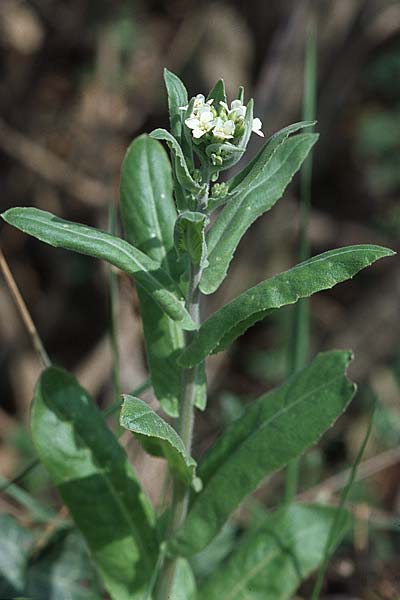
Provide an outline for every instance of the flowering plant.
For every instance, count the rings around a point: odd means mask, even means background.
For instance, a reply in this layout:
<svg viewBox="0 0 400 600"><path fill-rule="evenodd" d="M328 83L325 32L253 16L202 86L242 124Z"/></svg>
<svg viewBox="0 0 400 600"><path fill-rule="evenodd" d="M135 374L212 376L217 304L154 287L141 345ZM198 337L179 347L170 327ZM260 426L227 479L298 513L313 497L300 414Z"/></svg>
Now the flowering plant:
<svg viewBox="0 0 400 600"><path fill-rule="evenodd" d="M336 525L334 539L330 535L336 510L327 506L290 502L267 514L244 536L236 527L236 541L229 544L224 557L215 554L216 537L237 507L272 473L282 468L313 445L349 404L356 388L344 375L352 354L348 351L332 351L318 354L307 366L278 387L246 405L242 415L225 430L203 456L191 457L195 412L207 410L206 357L227 349L241 334L270 313L348 279L373 262L392 253L389 249L368 245L339 248L314 257L245 291L203 321L201 304L205 296L216 291L226 277L236 248L250 225L278 201L319 137L313 132L302 132L315 124L301 121L276 132L238 174L218 183L219 173L232 167L245 152L252 131L263 138L260 119L253 117L253 101L244 104L244 89L229 105L221 79L206 98L201 93L189 100L184 84L175 74L165 70L171 130L158 129L131 142L121 172L121 213L126 239L59 218L35 208L12 208L1 215L5 221L46 243L103 259L135 279L140 303L151 385L161 408L157 412L133 393L118 398L109 412L121 406L120 425L132 433L147 453L165 459L170 495L156 507L149 501L125 452L95 403L74 377L61 368L49 365L39 378L34 395L31 424L35 448L88 547L108 594L114 600L193 600L290 599L302 580L323 561L326 546L331 552L349 527L348 515ZM75 582L81 598L98 598L96 591ZM191 558L200 552L209 567L202 573ZM166 141L170 152L169 158L159 140ZM210 213L221 208L211 225Z"/></svg>

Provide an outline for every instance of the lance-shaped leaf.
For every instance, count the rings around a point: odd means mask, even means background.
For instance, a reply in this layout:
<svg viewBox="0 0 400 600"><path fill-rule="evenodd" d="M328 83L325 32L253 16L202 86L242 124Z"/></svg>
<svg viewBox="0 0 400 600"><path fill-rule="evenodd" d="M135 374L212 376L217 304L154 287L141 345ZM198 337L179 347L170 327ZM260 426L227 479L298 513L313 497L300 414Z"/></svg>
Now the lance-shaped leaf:
<svg viewBox="0 0 400 600"><path fill-rule="evenodd" d="M25 579L26 571L29 555L35 540L33 533L28 529L23 528L14 518L6 514L0 515L0 534L1 538L0 549L0 593L2 598L12 598L22 593L25 588Z"/></svg>
<svg viewBox="0 0 400 600"><path fill-rule="evenodd" d="M79 533L65 528L59 529L39 552L35 551L35 544L37 537L30 529L22 527L17 521L8 515L0 515L0 595L1 599L26 597L34 599L59 600L94 600L100 600L101 596L98 576L89 557L87 549Z"/></svg>
<svg viewBox="0 0 400 600"><path fill-rule="evenodd" d="M223 569L219 569L208 580L197 596L199 600L290 600L302 581L323 562L325 545L335 516L336 508L313 505L298 505L294 504L269 515L261 525L248 533L225 564ZM346 514L337 532L335 546L340 542L350 525L350 515Z"/></svg>
<svg viewBox="0 0 400 600"><path fill-rule="evenodd" d="M78 531L61 530L56 532L44 548L29 562L26 575L26 586L23 595L34 600L39 599L56 600L101 600L103 595L98 575L89 556L86 545Z"/></svg>
<svg viewBox="0 0 400 600"><path fill-rule="evenodd" d="M199 266L204 267L207 263L207 249L205 241L205 229L209 221L207 215L199 212L187 211L183 211L176 220L174 232L175 246L180 254L189 254L193 263Z"/></svg>
<svg viewBox="0 0 400 600"><path fill-rule="evenodd" d="M177 561L176 572L170 598L172 600L197 600L196 589L196 584L194 576L188 561L182 558L178 558Z"/></svg>
<svg viewBox="0 0 400 600"><path fill-rule="evenodd" d="M200 464L198 472L203 484L203 490L194 498L185 522L170 543L171 551L186 556L202 550L216 535L229 516L246 496L257 488L266 476L283 467L291 460L300 455L309 447L316 443L325 430L331 426L336 419L344 410L354 394L355 386L345 377L345 371L351 358L351 352L334 351L320 354L307 368L290 378L285 384L260 398L246 408L243 416L231 424L206 455Z"/></svg>
<svg viewBox="0 0 400 600"><path fill-rule="evenodd" d="M273 134L255 157L235 176L228 182L214 185L211 196L208 203L208 212L211 212L223 204L233 200L239 196L248 192L251 186L255 184L256 179L263 176L263 171L266 165L271 159L274 153L277 149L291 134L296 132L301 129L315 125L316 121L303 121L288 126Z"/></svg>
<svg viewBox="0 0 400 600"><path fill-rule="evenodd" d="M168 103L171 131L172 133L177 140L181 140L183 126L182 119L184 112L182 108L188 105L188 96L187 91L183 83L177 75L165 68L164 71L164 79L167 90L168 98Z"/></svg>
<svg viewBox="0 0 400 600"><path fill-rule="evenodd" d="M146 135L134 139L127 152L122 166L121 179L121 216L127 240L159 263L166 272L177 281L180 276L178 265L178 257L174 248L173 231L177 215L172 196L172 185L171 168L166 152L160 143ZM139 288L138 292L147 358L154 391L164 410L171 416L178 416L178 405L181 382L181 371L176 362L176 356L184 346L184 334L179 324L168 318L148 293Z"/></svg>
<svg viewBox="0 0 400 600"><path fill-rule="evenodd" d="M177 75L165 68L164 71L164 79L167 91L170 123L172 135L176 138L180 145L189 168L193 168L193 152L190 132L184 126L184 119L186 115L183 108L188 106L188 96L187 91L183 83Z"/></svg>
<svg viewBox="0 0 400 600"><path fill-rule="evenodd" d="M293 303L302 298L308 297L317 292L331 288L335 285L351 278L362 269L370 265L378 259L395 254L392 250L375 245L358 245L332 250L316 256L251 288L217 311L204 322L180 358L180 364L187 366L193 366L209 355L223 350L258 320L263 319L270 311Z"/></svg>
<svg viewBox="0 0 400 600"><path fill-rule="evenodd" d="M258 177L264 177L263 172L266 166L271 159L273 155L282 143L292 134L302 129L315 125L316 121L302 121L290 125L280 130L271 136L267 142L258 153L246 166L246 167L228 182L229 190L231 198L248 191L250 186L254 185Z"/></svg>
<svg viewBox="0 0 400 600"><path fill-rule="evenodd" d="M194 329L195 326L185 308L179 288L158 263L127 242L117 237L94 228L64 220L55 216L48 212L33 208L12 208L1 215L4 220L22 231L50 245L63 248L104 260L117 267L135 278L136 282L150 295L170 318L179 322L184 329Z"/></svg>
<svg viewBox="0 0 400 600"><path fill-rule="evenodd" d="M219 109L219 104L221 101L225 103L227 102L224 80L220 78L215 85L209 93L207 97L207 101L212 100L215 107L218 112Z"/></svg>
<svg viewBox="0 0 400 600"><path fill-rule="evenodd" d="M301 165L318 138L316 134L307 133L288 138L276 148L253 183L244 192L233 199L225 206L216 220L207 237L207 244L209 255L209 266L204 271L200 285L201 290L206 294L212 293L217 289L224 279L236 248L244 234L253 222L264 213L272 208L275 203L280 199L286 188Z"/></svg>
<svg viewBox="0 0 400 600"><path fill-rule="evenodd" d="M57 488L88 545L95 563L113 600L131 600L141 598L155 566L158 550L155 529L155 515L136 478L125 453L106 424L102 415L86 392L71 375L58 368L51 367L43 372L36 386L32 412L32 436L39 458L48 470L53 483Z"/></svg>
<svg viewBox="0 0 400 600"><path fill-rule="evenodd" d="M121 209L123 225L127 239L160 264L165 271L178 282L182 274L183 265L178 259L173 240L174 225L177 215L172 195L171 167L167 155L160 142L144 135L135 139L129 148L123 163L121 177ZM180 325L167 317L150 295L142 289L138 289L148 363L154 391L165 412L171 416L178 416L181 384L181 369L177 364L177 358L184 346L184 334ZM199 388L198 402L204 404L204 389Z"/></svg>
<svg viewBox="0 0 400 600"><path fill-rule="evenodd" d="M183 441L173 427L172 427L160 416L150 408L147 403L133 396L124 395L124 401L120 416L120 425L132 432L147 452L155 456L163 457L168 461L170 468L174 475L188 485L192 483L195 471L196 463L187 453Z"/></svg>
<svg viewBox="0 0 400 600"><path fill-rule="evenodd" d="M155 139L165 141L168 145L175 162L175 166L176 176L180 184L184 189L193 194L199 194L202 190L202 186L192 178L181 147L173 135L164 129L158 128L151 133L150 136Z"/></svg>

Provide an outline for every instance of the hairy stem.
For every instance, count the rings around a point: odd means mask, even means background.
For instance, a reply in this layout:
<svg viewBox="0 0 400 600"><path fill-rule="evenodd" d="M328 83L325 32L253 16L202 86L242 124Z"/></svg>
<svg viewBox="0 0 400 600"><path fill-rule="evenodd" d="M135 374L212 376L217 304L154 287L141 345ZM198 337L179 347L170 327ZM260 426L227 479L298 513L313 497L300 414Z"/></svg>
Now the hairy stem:
<svg viewBox="0 0 400 600"><path fill-rule="evenodd" d="M182 390L179 423L177 429L183 441L188 454L191 453L194 419L194 408L196 393L196 381L198 366L184 370L182 374ZM167 534L167 538L171 537L181 526L186 517L189 497L189 488L175 478L173 484L173 492L170 521ZM194 322L200 326L200 295L199 285L201 274L201 268L191 263L186 307ZM177 559L166 557L160 576L156 592L156 600L166 600L170 599L175 576ZM186 344L190 343L193 333L185 331Z"/></svg>

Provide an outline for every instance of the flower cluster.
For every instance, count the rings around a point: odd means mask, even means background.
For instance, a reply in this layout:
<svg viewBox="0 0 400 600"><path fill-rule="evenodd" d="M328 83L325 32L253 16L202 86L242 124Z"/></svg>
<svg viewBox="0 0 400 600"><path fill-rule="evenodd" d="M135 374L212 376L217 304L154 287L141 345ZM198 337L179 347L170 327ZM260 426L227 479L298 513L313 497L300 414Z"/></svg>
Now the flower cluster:
<svg viewBox="0 0 400 600"><path fill-rule="evenodd" d="M204 95L198 94L194 99L192 110L188 118L185 119L186 126L192 131L192 135L195 140L200 140L206 136L207 143L222 143L227 140L233 140L241 137L244 130L244 122L247 108L240 99L232 100L230 107L224 102L220 101L218 106L214 106L214 100L212 99L206 101ZM260 118L254 118L252 124L252 131L263 138L264 134L261 130L262 124ZM188 106L180 108L187 111Z"/></svg>

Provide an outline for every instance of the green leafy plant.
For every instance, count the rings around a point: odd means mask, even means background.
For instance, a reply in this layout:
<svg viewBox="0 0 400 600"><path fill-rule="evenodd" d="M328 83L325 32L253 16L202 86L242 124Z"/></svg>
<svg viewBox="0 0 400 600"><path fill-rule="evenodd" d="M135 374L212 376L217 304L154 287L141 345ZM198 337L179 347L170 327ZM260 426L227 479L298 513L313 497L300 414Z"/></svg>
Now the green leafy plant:
<svg viewBox="0 0 400 600"><path fill-rule="evenodd" d="M158 129L133 141L127 152L121 173L121 213L126 239L79 224L68 222L36 208L12 208L1 215L6 222L46 243L102 259L131 276L137 285L151 384L167 420L134 395L124 395L113 408L122 405L119 424L132 433L147 453L166 459L173 497L161 516L147 498L124 451L90 396L69 373L52 365L44 370L36 386L31 417L32 438L38 455L69 511L109 594L114 600L153 599L289 599L304 578L326 560L326 547L333 551L350 525L343 506L339 522L332 507L298 504L292 499L265 516L230 548L222 570L217 563L207 579L196 582L190 567L190 558L212 544L236 508L272 473L286 466L314 444L345 410L356 389L345 375L352 353L338 350L322 353L277 388L248 404L197 464L190 454L196 410L206 410L207 390L204 362L208 356L226 349L251 326L271 313L353 277L362 269L394 252L378 246L364 245L335 249L311 258L251 288L202 321L201 297L216 291L226 277L237 246L250 225L277 202L315 144L319 135L306 131L314 122L299 122L272 135L259 152L236 176L221 183L218 176L242 159L252 132L262 136L261 121L253 116L253 102L244 103L244 90L228 105L223 81L219 80L206 99L201 93L190 100L181 79L165 70L171 130ZM26 549L12 573L0 565L6 584L18 594L31 594L36 565L25 568L32 537L12 521L5 523ZM88 567L89 586L76 588L75 598L100 598L98 580ZM69 532L63 536L62 548L75 548L87 560L80 539ZM78 586L78 574L71 577L70 586ZM169 148L169 159L162 142ZM59 590L57 600L65 596Z"/></svg>

